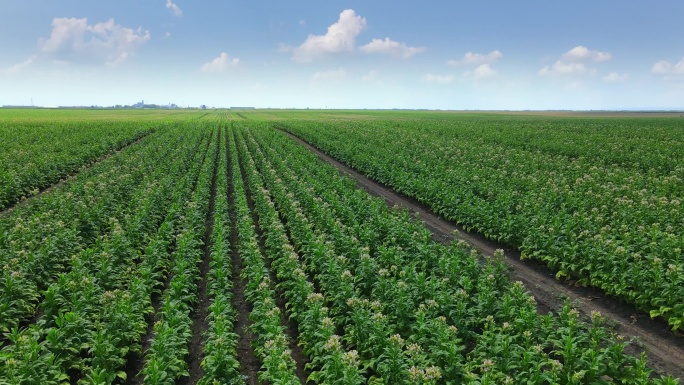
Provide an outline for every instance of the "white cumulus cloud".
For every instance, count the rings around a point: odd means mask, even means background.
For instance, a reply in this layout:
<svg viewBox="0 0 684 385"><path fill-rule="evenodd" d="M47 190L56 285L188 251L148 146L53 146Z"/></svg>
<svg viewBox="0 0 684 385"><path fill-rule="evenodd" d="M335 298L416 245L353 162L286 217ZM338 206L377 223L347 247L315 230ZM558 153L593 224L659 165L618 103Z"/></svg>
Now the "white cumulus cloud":
<svg viewBox="0 0 684 385"><path fill-rule="evenodd" d="M677 75L684 74L684 57L680 61L674 64L666 60L659 61L652 66L652 73L659 75Z"/></svg>
<svg viewBox="0 0 684 385"><path fill-rule="evenodd" d="M610 60L612 57L611 53L607 52L602 52L594 50L591 50L584 46L577 46L567 52L563 54L562 59L568 61L592 61L601 62Z"/></svg>
<svg viewBox="0 0 684 385"><path fill-rule="evenodd" d="M204 64L200 69L201 71L209 73L213 73L224 72L230 68L235 67L239 64L239 58L230 58L226 52L222 53L216 58L209 62Z"/></svg>
<svg viewBox="0 0 684 385"><path fill-rule="evenodd" d="M476 80L481 80L493 78L497 76L498 72L491 68L490 64L481 64L472 71L468 71L464 73L464 77Z"/></svg>
<svg viewBox="0 0 684 385"><path fill-rule="evenodd" d="M476 66L484 64L490 64L494 63L503 57L502 51L495 50L491 52L486 54L482 54L470 52L466 53L461 60L450 60L446 63L451 66Z"/></svg>
<svg viewBox="0 0 684 385"><path fill-rule="evenodd" d="M124 61L135 53L136 50L150 39L150 32L146 30L126 28L118 24L112 19L92 25L88 24L87 18L54 18L52 24L52 30L49 38L39 40L39 46L44 53L59 61L79 61L104 62L110 66Z"/></svg>
<svg viewBox="0 0 684 385"><path fill-rule="evenodd" d="M172 0L166 0L166 8L169 9L172 14L177 17L182 17L183 13L181 9L179 8L177 4L173 3Z"/></svg>
<svg viewBox="0 0 684 385"><path fill-rule="evenodd" d="M447 84L451 83L455 80L455 76L453 75L443 75L428 73L423 77L425 81L432 83L443 84Z"/></svg>
<svg viewBox="0 0 684 385"><path fill-rule="evenodd" d="M607 61L612 58L612 54L608 52L595 51L581 45L573 48L566 52L552 65L543 67L538 73L543 76L560 76L573 75L585 73L595 73L595 69L589 67L587 64Z"/></svg>
<svg viewBox="0 0 684 385"><path fill-rule="evenodd" d="M391 55L404 58L409 58L417 54L425 51L425 47L411 47L406 45L406 44L391 40L389 37L384 39L374 39L369 43L360 47L360 50L366 53L378 53Z"/></svg>
<svg viewBox="0 0 684 385"><path fill-rule="evenodd" d="M607 75L601 78L606 83L623 83L628 80L628 75L625 73L612 72Z"/></svg>
<svg viewBox="0 0 684 385"><path fill-rule="evenodd" d="M280 48L281 51L285 50L292 51L292 58L297 61L304 62L309 62L320 55L348 52L352 52L355 48L356 38L359 34L366 26L366 19L358 15L351 9L347 9L340 13L338 21L328 27L326 34L322 35L309 35L305 41L300 46L293 48Z"/></svg>

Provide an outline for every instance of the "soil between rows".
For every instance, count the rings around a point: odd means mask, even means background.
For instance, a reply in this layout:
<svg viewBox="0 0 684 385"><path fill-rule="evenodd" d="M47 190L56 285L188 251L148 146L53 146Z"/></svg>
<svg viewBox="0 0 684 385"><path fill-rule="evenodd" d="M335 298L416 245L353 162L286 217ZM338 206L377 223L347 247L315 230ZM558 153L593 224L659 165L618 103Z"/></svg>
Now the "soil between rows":
<svg viewBox="0 0 684 385"><path fill-rule="evenodd" d="M321 159L356 180L358 186L372 195L383 198L390 207L397 205L408 209L417 216L432 233L434 240L444 243L453 243L456 230L458 238L466 241L486 257L493 258L495 250L503 249L506 257L504 262L509 266L512 281L521 281L537 301L539 312L558 311L568 298L582 314L588 315L597 310L609 320L613 321L618 332L627 338L637 338L637 342L628 349L635 354L645 351L647 355L647 363L657 374L669 374L684 379L684 337L673 333L665 321L658 319L653 320L648 315L634 307L606 294L601 289L575 286L571 281L562 282L555 279L555 273L550 269L538 261L520 259L520 252L516 249L487 239L481 234L466 231L462 226L446 220L432 212L430 208L414 199L396 192L392 188L372 180L350 167L338 161L291 133L281 130L285 134L311 151Z"/></svg>

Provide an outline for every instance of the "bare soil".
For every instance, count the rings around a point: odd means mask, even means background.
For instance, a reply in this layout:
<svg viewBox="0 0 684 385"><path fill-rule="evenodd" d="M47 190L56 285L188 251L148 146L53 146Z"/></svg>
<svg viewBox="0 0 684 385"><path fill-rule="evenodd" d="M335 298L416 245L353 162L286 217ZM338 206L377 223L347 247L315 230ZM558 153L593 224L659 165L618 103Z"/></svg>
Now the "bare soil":
<svg viewBox="0 0 684 385"><path fill-rule="evenodd" d="M443 243L452 243L455 236L468 242L485 257L494 258L495 249L503 249L506 257L504 262L509 266L511 279L515 281L521 281L536 300L540 312L556 311L562 307L566 300L570 300L582 314L589 315L593 311L598 311L614 324L619 334L637 341L628 348L633 353L646 352L648 365L658 374L670 374L676 377L684 378L684 337L670 330L666 322L660 319L651 319L648 315L634 307L606 294L601 289L575 286L572 281L561 282L555 279L555 272L538 261L528 260L521 260L519 250L507 246L487 239L481 234L467 231L457 224L447 221L431 211L427 206L410 197L397 193L391 188L374 181L324 153L291 133L283 131L294 140L301 144L314 153L322 160L334 166L343 173L355 179L358 186L375 196L382 197L390 207L397 205L406 209L415 214L433 234L433 239Z"/></svg>

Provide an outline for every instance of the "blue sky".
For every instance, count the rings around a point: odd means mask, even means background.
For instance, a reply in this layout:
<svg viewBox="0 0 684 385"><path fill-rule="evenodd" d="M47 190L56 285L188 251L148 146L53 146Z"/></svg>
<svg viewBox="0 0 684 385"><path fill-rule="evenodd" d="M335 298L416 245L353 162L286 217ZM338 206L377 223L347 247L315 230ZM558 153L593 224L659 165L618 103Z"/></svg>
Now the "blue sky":
<svg viewBox="0 0 684 385"><path fill-rule="evenodd" d="M684 109L684 3L680 0L646 1L467 1L255 1L125 0L113 2L76 0L21 0L0 3L0 105L34 103L38 105L100 105L131 104L142 99L149 103L190 105L323 108L538 109Z"/></svg>

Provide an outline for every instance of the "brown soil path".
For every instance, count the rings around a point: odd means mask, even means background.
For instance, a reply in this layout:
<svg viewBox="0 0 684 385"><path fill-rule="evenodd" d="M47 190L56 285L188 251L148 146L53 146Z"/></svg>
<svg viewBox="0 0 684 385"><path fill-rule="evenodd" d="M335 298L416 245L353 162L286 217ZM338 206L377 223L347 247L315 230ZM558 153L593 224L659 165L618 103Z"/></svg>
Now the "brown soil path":
<svg viewBox="0 0 684 385"><path fill-rule="evenodd" d="M666 322L659 320L653 320L646 314L605 294L600 289L578 287L569 282L561 282L555 279L555 272L538 262L529 260L521 260L519 251L490 240L479 234L466 231L460 226L444 219L435 214L427 207L414 199L395 192L391 188L374 181L324 153L291 133L282 131L294 140L306 147L320 158L356 180L358 186L375 196L382 197L391 208L396 205L406 208L415 213L432 233L434 240L445 243L453 242L456 230L457 237L466 241L486 257L493 258L495 250L503 249L506 257L504 262L510 267L510 273L512 281L521 281L536 299L540 312L555 311L562 307L566 298L572 301L581 313L588 315L595 310L614 322L619 333L628 338L638 337L638 342L632 345L631 350L635 353L646 350L648 365L660 374L670 374L684 379L684 337L677 335L670 330Z"/></svg>

